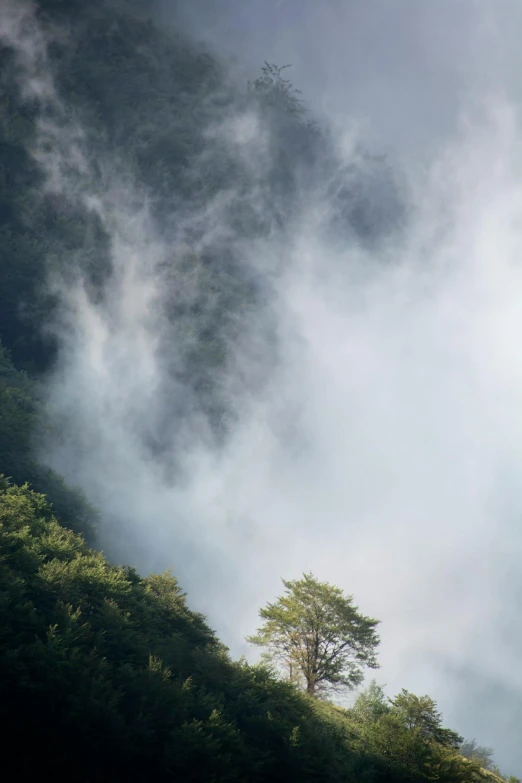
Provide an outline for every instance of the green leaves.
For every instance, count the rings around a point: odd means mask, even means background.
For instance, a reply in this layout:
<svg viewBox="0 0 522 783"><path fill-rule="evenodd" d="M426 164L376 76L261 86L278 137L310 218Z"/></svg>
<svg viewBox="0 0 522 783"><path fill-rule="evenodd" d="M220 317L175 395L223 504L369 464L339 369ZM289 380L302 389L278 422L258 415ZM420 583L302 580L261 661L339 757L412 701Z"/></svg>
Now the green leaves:
<svg viewBox="0 0 522 783"><path fill-rule="evenodd" d="M368 688L359 695L348 713L358 734L360 746L364 751L385 759L394 770L399 780L417 781L424 780L443 781L447 783L470 783L481 780L478 765L465 760L460 752L461 737L455 732L442 726L442 718L435 701L428 696L419 697L403 689L394 699L387 699L382 688L373 681Z"/></svg>
<svg viewBox="0 0 522 783"><path fill-rule="evenodd" d="M290 681L303 684L309 694L314 695L337 689L353 687L362 681L364 667L377 668L375 652L379 639L375 630L379 621L362 615L354 605L352 597L344 595L341 589L315 579L312 574L304 574L302 579L293 581L283 581L286 593L275 602L260 610L260 617L265 621L256 634L247 638L250 643L267 648L270 655L286 668Z"/></svg>
<svg viewBox="0 0 522 783"><path fill-rule="evenodd" d="M391 708L388 700L384 693L384 689L378 685L376 681L372 680L366 690L359 693L351 710L351 714L355 716L358 721L364 724L376 722L380 717L389 713Z"/></svg>
<svg viewBox="0 0 522 783"><path fill-rule="evenodd" d="M392 702L392 707L394 714L398 715L409 730L418 732L424 739L433 740L441 745L456 749L462 744L463 738L455 732L441 727L442 718L441 713L437 710L435 701L428 696L418 697L404 689Z"/></svg>

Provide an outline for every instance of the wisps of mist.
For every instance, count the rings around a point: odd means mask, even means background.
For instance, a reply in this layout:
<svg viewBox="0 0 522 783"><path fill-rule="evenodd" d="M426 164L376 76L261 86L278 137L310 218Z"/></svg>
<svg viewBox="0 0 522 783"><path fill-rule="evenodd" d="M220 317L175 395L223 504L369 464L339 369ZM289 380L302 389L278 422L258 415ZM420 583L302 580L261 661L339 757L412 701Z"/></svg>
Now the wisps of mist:
<svg viewBox="0 0 522 783"><path fill-rule="evenodd" d="M436 697L449 725L494 747L499 763L514 770L521 766L522 676L518 662L522 631L518 619L521 588L522 365L520 293L522 289L522 147L518 114L508 100L492 99L463 109L458 133L426 171L410 176L407 222L372 244L334 233L329 189L321 187L298 193L294 213L282 228L277 223L251 241L234 231L233 215L246 196L232 185L192 213L172 214L168 228L156 220L147 197L122 169L89 147L79 121L58 97L46 55L46 37L28 4L4 1L0 14L1 39L16 51L20 86L27 100L39 102L42 119L34 151L53 191L96 212L110 238L111 273L97 298L78 277L50 280L62 299L60 318L53 326L60 338L60 359L48 383L48 405L60 432L44 455L66 478L82 486L105 518L99 541L110 556L145 571L173 566L196 609L204 611L234 654L248 652L242 640L256 625L258 607L278 593L281 575L290 579L307 569L353 593L364 612L382 619L381 679L392 693L404 687ZM200 298L205 279L199 265L187 266L187 258L227 242L248 280L256 280L265 300L234 317L222 330L227 355L216 371L214 392L227 412L224 437L216 438L212 416L193 391L189 359L202 313L171 318L170 308ZM246 109L219 119L210 127L203 165L224 145L248 174L251 213L263 217L266 206L264 174L271 152L264 121ZM335 151L340 169L351 166L354 146L339 138ZM205 294L204 306L211 310L217 302Z"/></svg>

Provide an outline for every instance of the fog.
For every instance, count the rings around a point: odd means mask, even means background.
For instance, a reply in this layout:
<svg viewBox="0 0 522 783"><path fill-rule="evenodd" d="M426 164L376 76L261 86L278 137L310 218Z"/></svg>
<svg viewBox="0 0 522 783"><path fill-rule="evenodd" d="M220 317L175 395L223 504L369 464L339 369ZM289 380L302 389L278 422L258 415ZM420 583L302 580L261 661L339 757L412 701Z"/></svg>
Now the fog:
<svg viewBox="0 0 522 783"><path fill-rule="evenodd" d="M153 7L163 23L184 24L195 37L233 61L240 72L252 77L263 61L292 64L292 78L318 111L339 122L358 121L363 127L364 136L402 156L429 159L457 129L462 103L472 95L482 97L486 91L506 91L518 103L522 96L522 58L518 38L522 17L522 8L516 0L440 0L436 2L361 0L325 0L319 4L311 0L225 0L218 4L208 0L196 0L186 3L176 0L157 0Z"/></svg>
<svg viewBox="0 0 522 783"><path fill-rule="evenodd" d="M189 226L205 224L202 245L236 240L226 222L234 192L223 193L164 235L149 213L147 194L121 170L107 161L106 189L87 184L92 153L77 120L60 100L47 67L44 34L23 4L6 2L0 16L2 35L18 53L20 87L41 105L42 118L36 150L50 189L97 212L111 238L113 271L102 297L93 302L82 281L49 280L62 299L61 319L52 326L60 337L60 360L47 389L48 411L57 419L60 437L46 454L51 464L85 491L102 512L101 543L113 559L131 562L144 572L172 567L188 593L190 606L205 613L233 654L255 655L242 640L256 627L258 607L278 594L281 579L309 570L353 594L362 612L382 619L379 680L391 696L403 687L436 698L447 725L494 748L497 763L508 772L520 773L522 709L520 594L522 435L521 271L522 158L514 36L505 38L502 54L490 44L517 27L521 11L507 1L486 12L480 3L393 3L299 4L286 2L230 4L218 27L210 6L195 4L184 24L249 69L251 60L295 61L296 82L321 114L330 114L340 166L354 156L354 135L366 127L400 159L410 205L406 226L373 245L340 241L327 230L330 205L321 193L301 192L296 216L285 229L253 242L236 241L244 266L266 277L271 297L232 341L221 388L234 415L224 447L215 445L204 412L187 407L176 421L177 402L191 391L168 374L165 365L183 361L188 325L163 321L164 265L169 260L179 298L192 296L199 279L187 280L176 260L185 254ZM269 150L257 119L247 113L211 129L208 155L216 137L247 164L254 182L261 177ZM146 438L164 429L172 440L161 460L152 457ZM263 341L268 325L276 333L277 359ZM176 480L165 465L176 462ZM355 121L341 119L353 108Z"/></svg>

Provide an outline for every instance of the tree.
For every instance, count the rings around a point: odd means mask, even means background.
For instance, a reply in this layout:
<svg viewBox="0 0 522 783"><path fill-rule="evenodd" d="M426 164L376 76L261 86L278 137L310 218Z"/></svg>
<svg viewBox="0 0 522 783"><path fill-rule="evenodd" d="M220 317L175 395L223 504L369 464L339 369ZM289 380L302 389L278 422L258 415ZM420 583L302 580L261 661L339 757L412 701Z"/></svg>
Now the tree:
<svg viewBox="0 0 522 783"><path fill-rule="evenodd" d="M284 79L281 72L292 66L288 65L279 66L266 62L261 69L263 75L252 82L248 81L248 88L255 93L266 107L270 107L292 117L300 117L305 114L306 110L303 100L299 97L301 93L298 89L294 88L290 80Z"/></svg>
<svg viewBox="0 0 522 783"><path fill-rule="evenodd" d="M385 695L383 687L378 684L375 680L372 680L366 689L359 693L351 709L352 715L359 721L363 723L369 722L373 723L378 720L381 716L390 713L390 701Z"/></svg>
<svg viewBox="0 0 522 783"><path fill-rule="evenodd" d="M442 727L442 715L437 709L437 703L427 695L418 697L404 689L392 702L393 712L399 716L410 731L417 731L425 740L432 740L443 746L455 749L460 748L463 738L454 731Z"/></svg>
<svg viewBox="0 0 522 783"><path fill-rule="evenodd" d="M353 603L353 597L345 594L340 589L325 582L320 582L310 572L298 580L290 581L282 580L285 588L285 594L259 611L264 623L255 634L247 638L250 643L267 648L269 657L288 668L290 678L302 684L309 695L315 696L328 691L354 687L363 680L363 667L378 668L375 651L380 641L375 631L379 621L360 614Z"/></svg>
<svg viewBox="0 0 522 783"><path fill-rule="evenodd" d="M462 739L456 732L442 727L442 719L435 701L427 696L418 697L403 689L395 699L385 700L383 690L373 682L370 687L358 697L351 712L357 722L361 744L365 751L386 758L396 771L397 779L403 781L435 780L447 783L468 783L479 780L479 765L473 761L465 760L459 751Z"/></svg>
<svg viewBox="0 0 522 783"><path fill-rule="evenodd" d="M488 747L478 745L475 739L465 740L460 748L460 752L463 756L480 764L482 768L491 770L493 765L493 750Z"/></svg>

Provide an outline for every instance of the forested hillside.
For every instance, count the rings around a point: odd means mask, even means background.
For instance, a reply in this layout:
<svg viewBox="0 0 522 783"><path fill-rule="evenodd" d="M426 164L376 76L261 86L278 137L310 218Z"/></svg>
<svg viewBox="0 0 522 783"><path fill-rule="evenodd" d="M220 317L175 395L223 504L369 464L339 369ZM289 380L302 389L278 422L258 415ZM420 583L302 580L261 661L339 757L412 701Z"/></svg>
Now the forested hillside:
<svg viewBox="0 0 522 783"><path fill-rule="evenodd" d="M280 67L266 63L249 85L238 85L223 62L196 47L182 32L160 30L136 4L106 0L40 0L34 6L10 0L0 12L0 545L0 710L3 721L3 762L20 778L50 775L56 780L307 781L471 781L494 779L474 745L464 757L459 735L444 729L434 701L404 692L391 701L372 685L349 711L303 693L293 683L280 681L269 667L233 662L202 616L191 611L175 576L138 574L133 568L113 565L97 550L100 515L84 494L46 466L45 449L62 435L45 402L47 378L63 361L65 324L59 292L81 278L87 297L102 302L115 271L111 210L96 205L124 184L147 205L149 224L167 249L157 260L164 297L157 306L166 320L156 348L169 372L161 394L166 415L137 435L158 463L165 447L195 410L208 424L209 436L219 447L235 414L228 395L229 347L267 305L272 282L282 270L276 266L264 270L242 263L245 246L278 233L293 221L303 189L322 193L331 206L327 221L317 228L366 245L383 241L391 231L400 232L404 214L394 177L385 162L361 149L364 169L340 167L327 130L318 125ZM66 171L57 149L70 143L72 128L80 128L81 165L69 156ZM264 348L278 364L278 335L264 320ZM27 61L49 71L38 88ZM253 116L263 130L250 137L248 124ZM176 400L171 390L181 384L191 392ZM179 289L180 269L184 278L198 283ZM170 360L173 343L182 355ZM376 188L383 194L377 203L371 196ZM237 115L248 119L238 125L230 120Z"/></svg>
<svg viewBox="0 0 522 783"><path fill-rule="evenodd" d="M2 644L0 659L4 752L4 761L13 760L19 775L50 774L59 779L104 780L177 779L199 781L283 781L294 780L355 781L468 781L481 779L480 767L457 754L453 733L443 734L435 707L405 693L389 706L380 691L370 690L351 713L298 693L292 684L276 681L265 668L232 663L202 617L189 610L176 579L166 574L141 578L131 569L113 566L57 522L43 496L3 481L0 498Z"/></svg>

